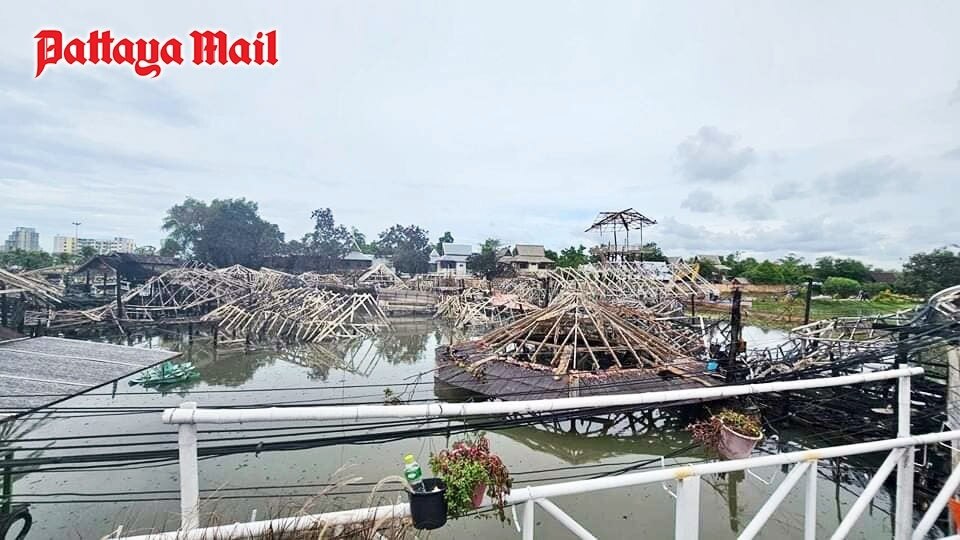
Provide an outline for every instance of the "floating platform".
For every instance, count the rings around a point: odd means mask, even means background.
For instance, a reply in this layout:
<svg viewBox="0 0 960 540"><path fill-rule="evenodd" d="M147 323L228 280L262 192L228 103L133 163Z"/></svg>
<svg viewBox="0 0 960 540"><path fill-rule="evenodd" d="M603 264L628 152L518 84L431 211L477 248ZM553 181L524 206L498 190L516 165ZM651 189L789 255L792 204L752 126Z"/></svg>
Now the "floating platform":
<svg viewBox="0 0 960 540"><path fill-rule="evenodd" d="M490 397L519 400L603 395L697 388L723 384L723 378L707 370L702 341L688 331L642 313L602 303L582 294L569 294L550 305L476 339L437 348L436 353L437 373L435 378L441 382Z"/></svg>

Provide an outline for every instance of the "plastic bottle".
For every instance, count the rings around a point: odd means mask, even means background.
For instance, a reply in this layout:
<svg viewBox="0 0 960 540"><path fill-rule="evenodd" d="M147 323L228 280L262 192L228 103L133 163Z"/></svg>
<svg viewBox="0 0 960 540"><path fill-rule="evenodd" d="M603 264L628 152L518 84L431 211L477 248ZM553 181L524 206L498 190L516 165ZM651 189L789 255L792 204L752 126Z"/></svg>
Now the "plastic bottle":
<svg viewBox="0 0 960 540"><path fill-rule="evenodd" d="M425 488L422 479L422 471L420 465L416 462L414 457L412 454L404 455L404 460L405 464L404 469L404 476L414 492L424 492Z"/></svg>

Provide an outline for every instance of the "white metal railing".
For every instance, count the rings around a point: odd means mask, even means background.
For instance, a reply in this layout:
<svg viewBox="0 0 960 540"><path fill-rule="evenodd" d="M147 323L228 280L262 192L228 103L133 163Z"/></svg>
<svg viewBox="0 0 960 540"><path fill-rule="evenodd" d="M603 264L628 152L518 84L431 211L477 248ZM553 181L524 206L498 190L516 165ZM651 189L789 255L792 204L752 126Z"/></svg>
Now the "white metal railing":
<svg viewBox="0 0 960 540"><path fill-rule="evenodd" d="M636 405L707 399L812 388L822 388L898 379L898 437L892 439L728 461L718 461L607 477L517 488L506 498L509 505L523 505L522 536L524 540L534 538L534 511L537 504L579 538L595 538L581 525L548 499L557 497L666 481L677 482L675 538L686 540L699 538L700 480L703 475L747 470L758 467L795 464L740 535L741 540L753 538L797 483L806 476L804 538L813 540L816 528L816 484L818 460L886 451L890 453L843 519L831 538L845 538L890 474L897 468L894 538L898 540L922 540L960 484L960 468L954 471L915 529L913 525L914 447L960 439L960 430L910 436L910 377L924 372L915 367L828 378L607 396L504 402L462 403L437 403L421 405L304 407L247 409L201 409L191 402L163 412L163 422L179 425L181 513L181 530L128 538L132 540L185 540L207 538L246 538L272 531L308 528L323 524L333 526L408 515L410 507L404 504L203 528L199 528L199 482L197 460L197 424L207 424L374 418L408 418L457 417L536 413L602 406Z"/></svg>

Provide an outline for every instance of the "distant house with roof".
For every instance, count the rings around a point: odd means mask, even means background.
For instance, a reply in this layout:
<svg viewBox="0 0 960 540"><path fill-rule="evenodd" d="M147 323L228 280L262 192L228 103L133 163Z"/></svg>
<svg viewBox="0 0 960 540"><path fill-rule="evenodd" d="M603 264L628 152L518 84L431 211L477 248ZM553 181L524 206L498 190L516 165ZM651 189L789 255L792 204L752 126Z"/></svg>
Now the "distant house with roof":
<svg viewBox="0 0 960 540"><path fill-rule="evenodd" d="M468 244L441 243L443 254L440 254L435 248L430 255L430 262L434 273L445 276L467 276L467 261L472 252L472 246Z"/></svg>
<svg viewBox="0 0 960 540"><path fill-rule="evenodd" d="M507 254L499 258L498 263L505 264L511 266L516 272L535 272L541 270L550 269L554 268L555 263L545 255L545 249L543 245L523 244L516 244L512 249L508 250Z"/></svg>
<svg viewBox="0 0 960 540"><path fill-rule="evenodd" d="M97 275L113 277L118 276L123 280L133 283L142 283L150 278L161 274L169 270L182 266L183 262L177 258L152 255L141 255L130 253L123 253L113 252L109 254L93 256L82 264L74 271L74 275L92 276Z"/></svg>
<svg viewBox="0 0 960 540"><path fill-rule="evenodd" d="M142 284L151 278L173 269L181 267L184 263L178 258L113 252L105 255L96 255L84 262L74 270L73 275L86 292L94 292L94 288L101 294L109 294L117 291L118 282L126 282L131 286Z"/></svg>
<svg viewBox="0 0 960 540"><path fill-rule="evenodd" d="M375 259L374 255L363 253L357 250L350 250L341 260L337 267L338 270L350 271L355 270L367 270L372 268Z"/></svg>
<svg viewBox="0 0 960 540"><path fill-rule="evenodd" d="M893 284L896 282L898 275L896 272L888 271L870 271L868 276L868 281L875 282L873 283Z"/></svg>

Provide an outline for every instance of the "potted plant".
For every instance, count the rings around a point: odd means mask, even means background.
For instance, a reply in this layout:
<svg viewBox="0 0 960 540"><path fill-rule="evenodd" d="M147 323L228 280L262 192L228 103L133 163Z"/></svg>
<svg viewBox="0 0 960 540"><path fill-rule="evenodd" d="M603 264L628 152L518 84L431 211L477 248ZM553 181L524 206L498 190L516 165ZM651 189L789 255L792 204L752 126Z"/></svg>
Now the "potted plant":
<svg viewBox="0 0 960 540"><path fill-rule="evenodd" d="M692 438L697 442L717 452L723 459L739 459L748 457L763 436L760 422L756 417L727 409L725 409L705 420L691 424L688 429L692 434Z"/></svg>
<svg viewBox="0 0 960 540"><path fill-rule="evenodd" d="M510 491L512 480L506 467L500 457L490 451L489 440L481 433L475 437L457 441L451 447L431 456L430 461L431 470L444 482L446 489L445 496L449 516L454 518L463 516L482 505L484 495L489 496L501 520L507 519L504 512L505 497Z"/></svg>

